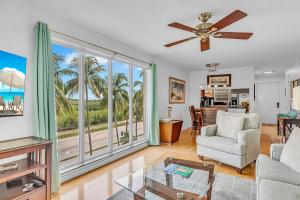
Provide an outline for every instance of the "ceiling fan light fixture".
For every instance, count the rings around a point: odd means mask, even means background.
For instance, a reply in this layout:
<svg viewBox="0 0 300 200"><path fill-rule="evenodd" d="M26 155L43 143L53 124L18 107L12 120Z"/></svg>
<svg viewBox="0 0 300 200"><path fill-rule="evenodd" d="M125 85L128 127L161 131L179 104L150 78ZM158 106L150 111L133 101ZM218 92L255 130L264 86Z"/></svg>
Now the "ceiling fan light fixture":
<svg viewBox="0 0 300 200"><path fill-rule="evenodd" d="M200 49L202 52L210 49L210 36L217 38L238 39L246 40L250 38L251 37L253 33L245 32L220 32L216 33L216 31L218 31L238 21L247 16L247 14L239 10L234 11L217 22L216 23L212 23L208 22L212 15L210 12L206 12L202 13L198 16L198 19L202 22L195 27L191 27L177 22L175 22L168 24L168 26L186 31L194 34L194 37L190 37L191 39L185 39L174 42L164 45L166 47L171 47L188 41L192 39L199 38L201 40L200 43Z"/></svg>

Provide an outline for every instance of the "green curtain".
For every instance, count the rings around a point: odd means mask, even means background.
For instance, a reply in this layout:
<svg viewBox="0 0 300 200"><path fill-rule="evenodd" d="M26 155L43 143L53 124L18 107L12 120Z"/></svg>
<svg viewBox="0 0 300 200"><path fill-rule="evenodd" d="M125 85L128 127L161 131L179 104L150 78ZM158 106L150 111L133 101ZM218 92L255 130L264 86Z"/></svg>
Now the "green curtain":
<svg viewBox="0 0 300 200"><path fill-rule="evenodd" d="M158 111L157 104L157 68L155 64L151 64L150 67L151 67L150 82L150 94L149 92L150 100L150 110L148 118L148 125L149 141L149 145L159 145L160 143L159 123Z"/></svg>
<svg viewBox="0 0 300 200"><path fill-rule="evenodd" d="M35 29L35 39L33 67L33 81L34 95L33 99L34 119L34 131L36 136L45 139L52 140L52 178L51 176L52 184L52 192L58 192L60 184L59 169L57 155L57 139L56 134L54 92L54 70L52 64L51 42L50 33L47 25L41 22L37 22Z"/></svg>

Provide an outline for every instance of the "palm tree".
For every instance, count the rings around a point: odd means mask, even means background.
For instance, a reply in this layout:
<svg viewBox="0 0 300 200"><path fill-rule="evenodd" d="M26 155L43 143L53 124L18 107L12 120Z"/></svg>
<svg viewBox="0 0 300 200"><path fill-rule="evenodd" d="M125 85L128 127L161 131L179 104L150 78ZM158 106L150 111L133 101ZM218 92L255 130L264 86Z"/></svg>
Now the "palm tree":
<svg viewBox="0 0 300 200"><path fill-rule="evenodd" d="M139 80L135 80L137 81L134 81L133 86L135 88L139 88L136 90L134 90L134 95L133 97L135 117L135 137L137 141L138 131L137 128L138 121L142 119L143 113L143 107L144 89L144 82ZM143 79L143 70L141 70L139 75L140 79Z"/></svg>
<svg viewBox="0 0 300 200"><path fill-rule="evenodd" d="M92 155L92 147L91 136L89 112L89 106L88 102L89 98L89 90L95 97L99 98L103 98L104 95L106 95L107 87L107 83L105 79L99 76L99 74L105 71L104 67L102 66L94 56L87 56L85 59L84 65L85 75L84 80L85 78L85 91L86 103L87 129L88 137L89 141L90 155ZM78 57L73 57L71 61L69 66L68 69L72 71L75 76L67 82L67 90L69 95L71 95L78 94L79 88L79 70L78 66L80 65Z"/></svg>
<svg viewBox="0 0 300 200"><path fill-rule="evenodd" d="M118 146L120 145L119 138L118 128L117 119L117 113L125 113L122 111L128 110L128 98L129 100L128 93L128 89L129 85L128 84L128 80L127 76L123 73L117 73L113 75L112 80L112 93L113 97L112 101L113 105L113 120L115 124L117 138ZM127 118L127 116L124 117Z"/></svg>
<svg viewBox="0 0 300 200"><path fill-rule="evenodd" d="M55 54L57 53L52 53L52 63L54 70L54 78L55 96L56 112L58 116L67 114L68 113L73 113L73 109L72 105L68 99L66 95L66 91L67 92L63 81L62 78L63 75L70 75L70 71L67 69L62 69L59 64L65 62L65 57L61 55Z"/></svg>

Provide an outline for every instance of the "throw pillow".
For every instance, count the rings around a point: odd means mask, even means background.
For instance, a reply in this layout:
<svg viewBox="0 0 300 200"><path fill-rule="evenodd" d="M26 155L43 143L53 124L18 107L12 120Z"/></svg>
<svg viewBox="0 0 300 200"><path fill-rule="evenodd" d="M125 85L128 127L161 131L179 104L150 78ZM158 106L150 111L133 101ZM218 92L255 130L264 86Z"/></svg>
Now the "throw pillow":
<svg viewBox="0 0 300 200"><path fill-rule="evenodd" d="M284 145L282 153L281 152L280 162L284 164L294 170L300 173L300 132L300 128L294 128L294 129L289 138L286 144Z"/></svg>
<svg viewBox="0 0 300 200"><path fill-rule="evenodd" d="M254 113L247 113L249 114L245 114L245 119L244 130L251 129L258 129L260 125L260 116L258 114Z"/></svg>
<svg viewBox="0 0 300 200"><path fill-rule="evenodd" d="M237 140L237 136L238 132L243 130L245 120L245 116L237 113L219 112L218 113L218 121L217 136L219 136L233 139Z"/></svg>

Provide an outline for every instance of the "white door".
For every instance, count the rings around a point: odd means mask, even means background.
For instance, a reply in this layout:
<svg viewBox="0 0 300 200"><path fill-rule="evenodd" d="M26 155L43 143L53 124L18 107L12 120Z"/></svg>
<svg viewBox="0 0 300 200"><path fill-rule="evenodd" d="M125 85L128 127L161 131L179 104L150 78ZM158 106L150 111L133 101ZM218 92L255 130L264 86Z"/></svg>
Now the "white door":
<svg viewBox="0 0 300 200"><path fill-rule="evenodd" d="M259 113L262 117L262 119L263 123L268 124L276 124L277 122L277 115L280 111L280 83L278 82L271 82L269 83L257 83L256 86L256 97L255 99L256 105L255 109L257 113Z"/></svg>

